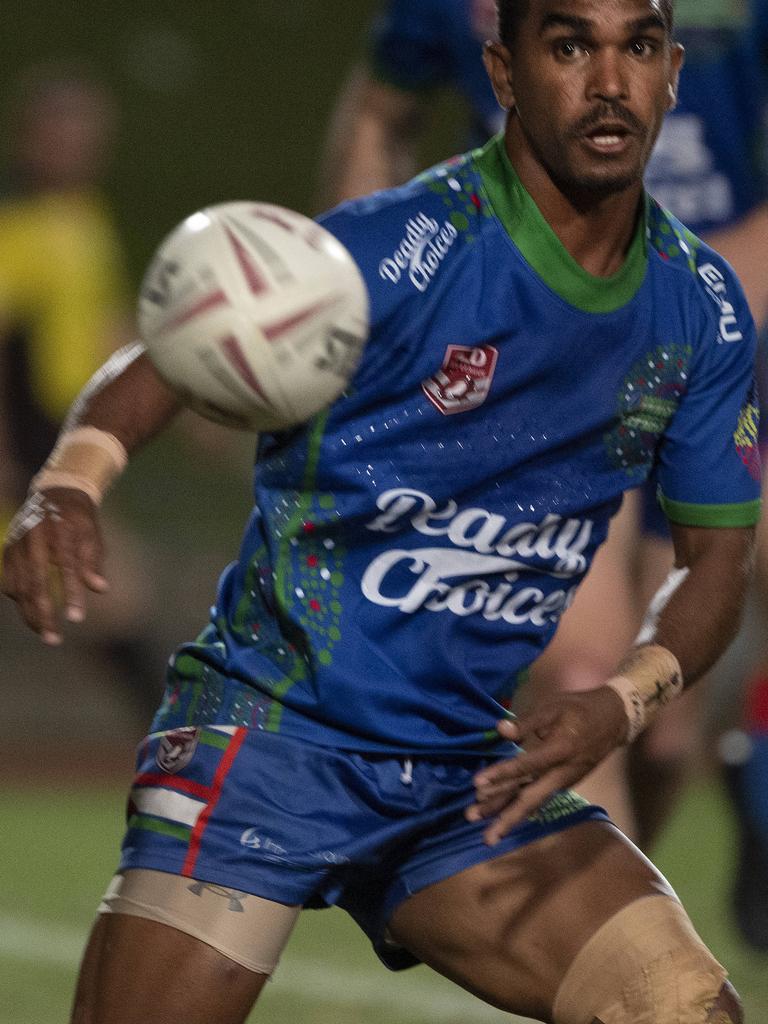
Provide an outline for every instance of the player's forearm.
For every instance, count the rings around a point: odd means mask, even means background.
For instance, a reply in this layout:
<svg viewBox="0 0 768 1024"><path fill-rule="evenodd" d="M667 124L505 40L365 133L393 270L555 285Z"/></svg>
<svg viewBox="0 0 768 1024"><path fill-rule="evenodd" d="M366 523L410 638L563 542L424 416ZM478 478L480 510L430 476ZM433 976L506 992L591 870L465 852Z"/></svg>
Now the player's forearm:
<svg viewBox="0 0 768 1024"><path fill-rule="evenodd" d="M631 742L647 727L659 711L689 685L704 675L725 650L738 629L754 557L754 531L747 529L684 529L675 527L673 531L678 567L670 575L651 603L639 636L606 685L615 691L623 702L627 718L626 742Z"/></svg>
<svg viewBox="0 0 768 1024"><path fill-rule="evenodd" d="M380 189L393 187L408 180L415 173L417 143L423 119L422 101L418 96L376 81L360 68L351 77L340 98L331 121L321 177L321 197L323 207Z"/></svg>
<svg viewBox="0 0 768 1024"><path fill-rule="evenodd" d="M639 640L657 644L671 651L679 662L685 685L690 685L706 673L724 652L734 637L738 629L754 561L754 531L748 528L707 530L684 530L684 538L676 537L678 560L685 568L676 587L655 614L648 617Z"/></svg>
<svg viewBox="0 0 768 1024"><path fill-rule="evenodd" d="M73 405L50 455L30 484L30 497L12 525L26 529L29 521L27 505L36 503L40 493L63 488L83 491L97 507L113 483L123 471L132 452L158 433L178 409L179 402L159 378L140 345L134 344L115 353L91 379Z"/></svg>
<svg viewBox="0 0 768 1024"><path fill-rule="evenodd" d="M121 443L129 455L159 433L180 409L180 402L159 377L139 343L126 347L116 352L90 380L74 403L66 419L62 432L85 426L91 426L111 434Z"/></svg>

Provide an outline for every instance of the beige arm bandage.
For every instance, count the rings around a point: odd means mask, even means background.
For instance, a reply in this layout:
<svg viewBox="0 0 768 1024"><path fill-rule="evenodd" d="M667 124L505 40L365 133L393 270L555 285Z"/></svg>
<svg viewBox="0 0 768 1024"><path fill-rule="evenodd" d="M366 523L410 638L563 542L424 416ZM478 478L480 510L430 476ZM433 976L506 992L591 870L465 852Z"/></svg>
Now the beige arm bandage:
<svg viewBox="0 0 768 1024"><path fill-rule="evenodd" d="M32 492L60 487L80 490L90 497L95 505L99 505L110 485L124 469L128 460L126 449L118 439L111 434L91 426L83 426L62 432L56 446L45 464L31 482Z"/></svg>
<svg viewBox="0 0 768 1024"><path fill-rule="evenodd" d="M622 672L608 680L605 685L613 689L623 701L628 721L627 743L633 742L660 710L683 691L683 677L679 661L672 652L656 644L636 648L624 662Z"/></svg>

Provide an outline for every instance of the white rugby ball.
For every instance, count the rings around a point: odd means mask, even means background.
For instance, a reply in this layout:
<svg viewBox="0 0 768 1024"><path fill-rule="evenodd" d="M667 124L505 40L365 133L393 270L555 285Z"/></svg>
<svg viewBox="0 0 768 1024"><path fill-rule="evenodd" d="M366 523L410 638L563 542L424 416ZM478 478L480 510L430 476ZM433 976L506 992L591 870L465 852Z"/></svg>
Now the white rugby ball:
<svg viewBox="0 0 768 1024"><path fill-rule="evenodd" d="M229 426L258 431L282 430L307 420L339 397L357 366L369 329L368 294L361 273L347 249L329 232L302 214L275 205L242 201L214 205L188 216L161 244L148 269L140 291L138 318L140 336L158 372L184 402L209 418Z"/></svg>

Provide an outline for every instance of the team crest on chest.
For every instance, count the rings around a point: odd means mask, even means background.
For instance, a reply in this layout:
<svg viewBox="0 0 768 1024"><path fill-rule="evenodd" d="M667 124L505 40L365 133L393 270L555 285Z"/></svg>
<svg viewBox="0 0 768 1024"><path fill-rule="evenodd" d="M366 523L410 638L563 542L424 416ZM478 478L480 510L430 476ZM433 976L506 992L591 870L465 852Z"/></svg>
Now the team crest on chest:
<svg viewBox="0 0 768 1024"><path fill-rule="evenodd" d="M177 773L189 764L195 752L198 743L199 729L195 727L182 727L162 735L156 753L156 761L161 770L169 774Z"/></svg>
<svg viewBox="0 0 768 1024"><path fill-rule="evenodd" d="M498 357L497 349L489 345L473 347L457 345L448 345L443 362L436 374L422 382L422 389L429 400L442 414L447 415L464 412L480 406L488 396Z"/></svg>

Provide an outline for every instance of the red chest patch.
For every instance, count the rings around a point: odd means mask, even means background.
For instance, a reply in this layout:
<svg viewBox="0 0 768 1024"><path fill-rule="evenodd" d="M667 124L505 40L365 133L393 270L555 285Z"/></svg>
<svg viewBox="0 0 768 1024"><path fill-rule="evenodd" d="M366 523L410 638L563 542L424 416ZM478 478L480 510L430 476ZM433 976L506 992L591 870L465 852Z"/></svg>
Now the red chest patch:
<svg viewBox="0 0 768 1024"><path fill-rule="evenodd" d="M488 396L498 357L498 349L488 345L476 347L448 345L441 368L436 374L422 382L422 389L429 400L444 415L460 413L480 406Z"/></svg>

